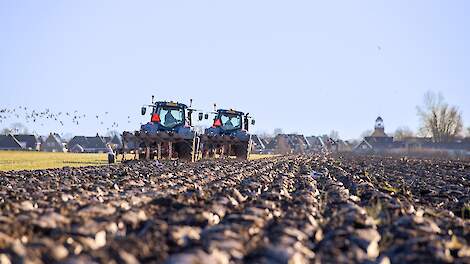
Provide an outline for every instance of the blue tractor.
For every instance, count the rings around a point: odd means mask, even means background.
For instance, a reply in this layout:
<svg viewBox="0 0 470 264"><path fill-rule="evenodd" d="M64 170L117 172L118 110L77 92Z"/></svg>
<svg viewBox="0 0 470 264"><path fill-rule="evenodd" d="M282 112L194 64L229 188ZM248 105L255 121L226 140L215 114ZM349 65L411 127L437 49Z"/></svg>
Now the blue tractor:
<svg viewBox="0 0 470 264"><path fill-rule="evenodd" d="M233 156L239 159L248 159L251 151L251 136L249 133L249 125L255 125L255 120L251 119L248 113L245 114L242 112L231 109L219 109L211 113L214 114L213 125L205 130L200 139L202 158L223 157L228 157ZM199 113L199 120L202 120L203 116L202 113ZM205 114L205 119L208 119L209 114Z"/></svg>
<svg viewBox="0 0 470 264"><path fill-rule="evenodd" d="M142 125L139 131L123 133L123 145L122 154L132 152L140 159L171 159L176 158L184 160L195 160L199 145L198 138L192 127L192 115L195 110L182 103L174 102L158 101L154 103L154 98L152 95L152 105L142 106L141 114L146 115L148 107L150 110L150 122Z"/></svg>

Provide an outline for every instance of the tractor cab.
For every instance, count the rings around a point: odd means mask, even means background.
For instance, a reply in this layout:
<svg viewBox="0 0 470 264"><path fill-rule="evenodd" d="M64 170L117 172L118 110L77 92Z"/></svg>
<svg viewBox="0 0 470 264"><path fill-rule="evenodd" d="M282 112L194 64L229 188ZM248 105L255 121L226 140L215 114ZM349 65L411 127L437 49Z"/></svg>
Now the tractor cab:
<svg viewBox="0 0 470 264"><path fill-rule="evenodd" d="M191 127L191 119L192 109L188 109L188 108L185 104L172 102L157 102L151 106L151 115L149 124L156 127L157 130L162 131L173 131L180 127L184 126ZM145 115L146 107L142 107L142 114Z"/></svg>
<svg viewBox="0 0 470 264"><path fill-rule="evenodd" d="M155 104L147 106L151 109L150 118L150 122L144 125L142 125L141 129L149 132L164 131L178 131L183 128L189 129L192 125L192 120L191 116L194 109L188 108L185 104L172 102L156 102ZM142 115L146 115L147 108L145 105L142 109Z"/></svg>
<svg viewBox="0 0 470 264"><path fill-rule="evenodd" d="M249 119L248 112L246 115L242 112L231 109L229 110L223 109L219 109L213 114L215 114L212 127L209 128L209 130L218 134L231 134L235 132L240 132L242 131L246 133L249 129ZM254 120L251 120L251 124L254 124Z"/></svg>
<svg viewBox="0 0 470 264"><path fill-rule="evenodd" d="M223 110L219 109L214 119L213 127L218 127L224 131L230 131L241 130L242 128L243 113L238 111L230 110Z"/></svg>

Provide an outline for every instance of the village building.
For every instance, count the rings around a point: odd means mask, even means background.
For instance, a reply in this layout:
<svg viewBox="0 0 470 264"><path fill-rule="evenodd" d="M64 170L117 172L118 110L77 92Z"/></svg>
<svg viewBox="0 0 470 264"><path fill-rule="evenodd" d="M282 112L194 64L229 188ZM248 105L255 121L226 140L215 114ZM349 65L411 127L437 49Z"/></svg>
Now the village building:
<svg viewBox="0 0 470 264"><path fill-rule="evenodd" d="M317 136L310 136L305 139L309 142L310 148L311 151L316 152L320 151L325 150L325 144L322 138Z"/></svg>
<svg viewBox="0 0 470 264"><path fill-rule="evenodd" d="M310 144L304 135L294 134L278 134L267 144L266 149L271 151L272 153L281 154L300 153L304 153L310 148Z"/></svg>
<svg viewBox="0 0 470 264"><path fill-rule="evenodd" d="M68 143L67 145L68 149L69 152L82 153L104 153L108 151L107 144L104 138L100 137L97 133L97 135L93 137L80 136L76 136L71 139ZM111 141L111 138L108 140Z"/></svg>
<svg viewBox="0 0 470 264"><path fill-rule="evenodd" d="M251 152L253 153L262 154L266 148L263 141L262 140L258 135L252 135L251 137L252 143L252 147Z"/></svg>
<svg viewBox="0 0 470 264"><path fill-rule="evenodd" d="M25 134L18 135L14 135L10 134L8 135L1 135L0 138L0 150L31 150L35 151L39 150L40 142L39 144L38 138L34 135L23 135Z"/></svg>
<svg viewBox="0 0 470 264"><path fill-rule="evenodd" d="M430 137L410 137L397 141L392 137L387 135L385 132L383 120L380 116L376 120L374 130L372 134L364 138L357 146L353 148L353 151L357 153L383 153L385 152L397 154L424 155L443 155L470 156L470 138L458 138L445 142L436 142Z"/></svg>
<svg viewBox="0 0 470 264"><path fill-rule="evenodd" d="M336 140L336 144L337 146L336 148L338 152L351 152L353 150L354 146L349 141L345 140L344 140L338 139L340 140Z"/></svg>
<svg viewBox="0 0 470 264"><path fill-rule="evenodd" d="M35 135L31 135L22 134L18 135L14 135L14 136L21 145L23 149L28 150L39 151L41 143Z"/></svg>
<svg viewBox="0 0 470 264"><path fill-rule="evenodd" d="M38 150L41 150L41 145L44 144L45 141L47 137L43 136L38 136L37 138L39 143L40 149Z"/></svg>
<svg viewBox="0 0 470 264"><path fill-rule="evenodd" d="M273 138L269 137L262 137L261 140L265 147L271 142Z"/></svg>
<svg viewBox="0 0 470 264"><path fill-rule="evenodd" d="M323 143L324 143L324 149L328 151L335 152L339 152L339 144L337 144L341 141L338 139L334 139L326 135L324 135L319 138L321 138Z"/></svg>
<svg viewBox="0 0 470 264"><path fill-rule="evenodd" d="M433 152L454 155L461 155L470 156L470 138L457 138L450 141L444 142L434 142L432 138L428 137L409 137L405 138L400 142L407 152L412 153L420 153L429 152L430 154Z"/></svg>
<svg viewBox="0 0 470 264"><path fill-rule="evenodd" d="M353 150L357 152L383 152L393 148L397 147L396 141L395 143L392 137L387 135L385 132L384 121L380 116L376 119L373 133L369 136L365 137Z"/></svg>
<svg viewBox="0 0 470 264"><path fill-rule="evenodd" d="M22 150L23 148L21 144L13 135L9 134L7 135L0 135L0 150Z"/></svg>
<svg viewBox="0 0 470 264"><path fill-rule="evenodd" d="M45 139L43 144L41 144L41 148L40 146L41 151L48 152L65 152L66 150L61 138L58 134L54 133L50 133L48 137Z"/></svg>

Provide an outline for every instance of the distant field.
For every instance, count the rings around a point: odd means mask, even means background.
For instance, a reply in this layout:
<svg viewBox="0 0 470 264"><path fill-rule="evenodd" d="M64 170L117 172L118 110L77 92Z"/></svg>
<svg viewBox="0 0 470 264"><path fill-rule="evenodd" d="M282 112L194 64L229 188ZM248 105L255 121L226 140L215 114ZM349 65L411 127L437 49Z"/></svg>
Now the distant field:
<svg viewBox="0 0 470 264"><path fill-rule="evenodd" d="M64 153L37 152L17 151L0 151L0 171L19 170L30 170L39 169L58 168L66 166L75 167L98 165L103 165L107 164L107 154L100 154ZM249 158L255 160L257 159L270 157L271 155L252 154ZM134 156L132 154L129 158ZM121 157L120 155L118 161Z"/></svg>
<svg viewBox="0 0 470 264"><path fill-rule="evenodd" d="M29 170L38 169L57 168L67 166L76 167L94 165L103 165L107 163L107 154L92 154L70 153L60 153L38 152L16 151L0 151L0 170L4 171L13 170Z"/></svg>
<svg viewBox="0 0 470 264"><path fill-rule="evenodd" d="M278 155L268 154L250 154L250 155L249 159L251 160L255 160L264 158L268 158L277 156Z"/></svg>

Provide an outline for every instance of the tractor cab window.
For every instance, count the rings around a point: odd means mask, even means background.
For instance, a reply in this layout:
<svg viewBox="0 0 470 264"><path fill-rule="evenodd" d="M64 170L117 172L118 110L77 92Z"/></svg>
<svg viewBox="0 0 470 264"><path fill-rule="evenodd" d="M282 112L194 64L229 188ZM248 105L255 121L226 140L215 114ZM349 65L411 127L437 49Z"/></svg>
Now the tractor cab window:
<svg viewBox="0 0 470 264"><path fill-rule="evenodd" d="M157 113L160 119L160 124L166 127L171 128L172 128L183 123L184 121L184 117L183 110L182 108L170 107L163 106L158 108Z"/></svg>
<svg viewBox="0 0 470 264"><path fill-rule="evenodd" d="M221 122L221 128L225 130L231 130L240 129L241 127L241 120L242 120L240 115L224 113L221 113L219 118Z"/></svg>

